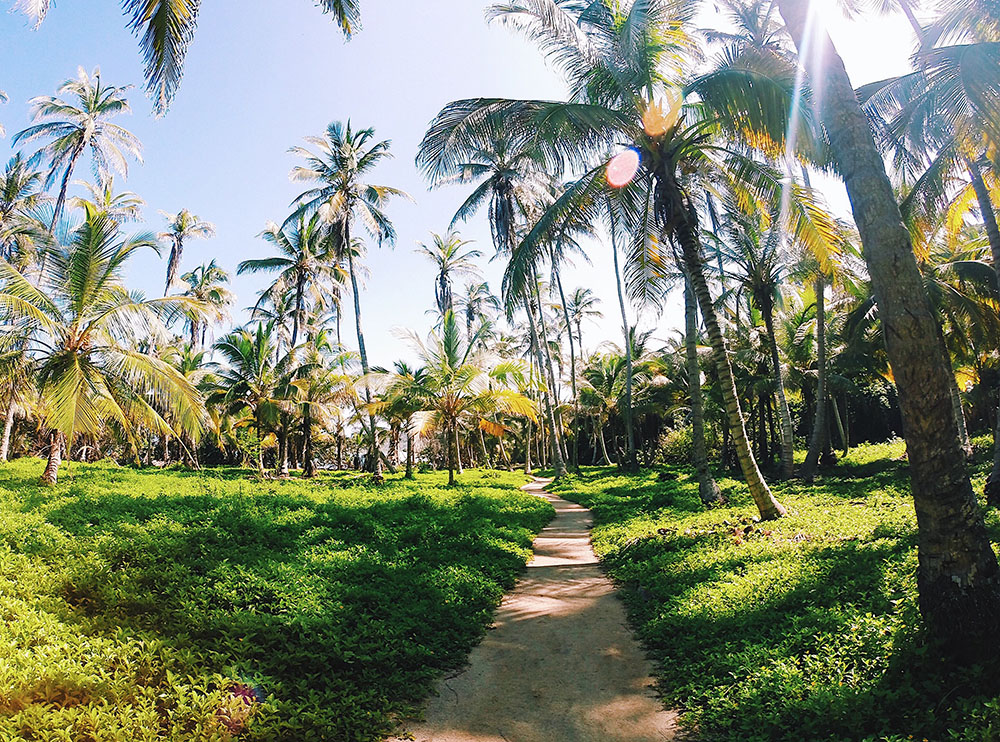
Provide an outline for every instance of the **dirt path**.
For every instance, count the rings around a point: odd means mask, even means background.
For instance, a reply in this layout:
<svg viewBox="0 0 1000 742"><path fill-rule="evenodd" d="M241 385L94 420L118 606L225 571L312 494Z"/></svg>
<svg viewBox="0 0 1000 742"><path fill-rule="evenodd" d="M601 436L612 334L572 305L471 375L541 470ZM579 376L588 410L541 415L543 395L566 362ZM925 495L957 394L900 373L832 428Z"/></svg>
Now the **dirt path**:
<svg viewBox="0 0 1000 742"><path fill-rule="evenodd" d="M590 546L590 511L542 490L550 480L538 480L522 488L550 500L558 515L533 543L535 554L524 577L498 608L493 629L471 654L469 665L459 674L441 681L437 695L428 704L424 723L406 728L417 742L659 742L676 739L675 714L665 711L652 691L649 665L626 626L624 611Z"/></svg>

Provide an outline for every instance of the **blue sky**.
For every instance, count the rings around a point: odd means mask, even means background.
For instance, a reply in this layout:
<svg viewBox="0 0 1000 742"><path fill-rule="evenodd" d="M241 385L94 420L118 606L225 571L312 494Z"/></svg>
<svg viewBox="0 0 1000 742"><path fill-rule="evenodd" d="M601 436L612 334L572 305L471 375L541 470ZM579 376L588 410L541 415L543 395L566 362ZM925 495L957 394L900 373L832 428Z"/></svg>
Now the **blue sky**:
<svg viewBox="0 0 1000 742"><path fill-rule="evenodd" d="M0 85L11 101L0 109L0 119L10 134L28 125L28 98L52 93L62 80L99 65L106 83L138 85L131 97L134 114L118 120L144 142L144 164L132 167L125 187L147 199L145 228L158 231L163 225L157 210L174 212L184 207L217 225L218 237L185 246L184 271L214 258L230 272L240 260L269 255L269 246L257 237L267 221L284 219L290 202L304 187L289 181L288 172L297 161L286 151L307 135L319 135L330 121L351 119L356 126L375 126L378 137L392 139L395 158L374 172L372 181L408 190L417 203L399 202L388 209L400 235L395 249L370 253L367 263L371 273L362 300L366 340L373 363L384 365L410 355L393 330L405 326L423 334L432 322L425 311L433 305L433 268L413 251L433 231L444 231L465 192L459 187L428 192L412 161L427 124L444 104L456 98L483 96L559 97L563 88L533 47L503 28L486 26L482 3L468 0L409 2L364 1L364 29L347 44L335 26L306 0L209 0L204 3L198 33L187 59L185 81L168 115L157 120L141 91L141 62L136 41L125 29L119 3L112 0L62 1L36 32L20 14L0 12ZM904 71L910 35L901 18L850 23L831 16L829 22L856 84ZM591 329L595 339L620 337L610 259L600 245L593 246L591 267L582 264L566 277L567 288L588 285L604 300L605 320ZM129 283L154 295L161 290L166 262L151 253L133 262ZM264 277L234 277L238 309L253 304ZM676 303L661 318L643 317L643 325L656 327L658 338L667 338L679 320ZM461 229L487 255L493 254L485 217ZM483 268L497 291L502 268L496 262ZM842 189L828 183L831 201L846 209ZM352 341L353 322L345 322L345 342ZM10 147L10 137L0 143L0 154Z"/></svg>

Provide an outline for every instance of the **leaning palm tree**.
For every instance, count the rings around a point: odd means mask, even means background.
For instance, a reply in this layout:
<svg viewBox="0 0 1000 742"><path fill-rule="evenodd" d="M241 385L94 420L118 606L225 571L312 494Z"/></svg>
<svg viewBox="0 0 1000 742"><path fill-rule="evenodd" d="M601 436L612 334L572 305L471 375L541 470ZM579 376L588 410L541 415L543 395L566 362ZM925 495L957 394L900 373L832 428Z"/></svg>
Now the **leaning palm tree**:
<svg viewBox="0 0 1000 742"><path fill-rule="evenodd" d="M67 245L46 248L46 267L36 285L5 260L0 260L0 306L10 318L31 323L27 352L37 364L43 426L50 431L49 460L42 478L43 483L56 483L64 441L70 443L77 434L97 434L111 425L135 445L135 430L142 425L168 435L183 432L196 439L202 428L203 403L196 389L167 363L135 349L151 335L166 332L162 321L172 313L196 308L194 301L181 297L145 300L136 297L125 288L122 277L127 261L139 250L157 246L151 234L123 238L117 225L105 215L90 211ZM176 421L173 428L165 418Z"/></svg>
<svg viewBox="0 0 1000 742"><path fill-rule="evenodd" d="M129 157L141 162L141 143L132 133L108 119L131 110L126 95L129 87L116 87L103 84L99 67L90 75L81 67L76 79L67 80L58 88L56 96L39 96L30 101L32 116L36 123L14 135L13 141L17 144L49 139L35 154L33 159L44 160L47 167L45 188L50 187L62 175L59 191L49 231L53 231L62 213L67 197L67 190L79 160L87 149L91 151L93 167L98 180L103 184L113 171L127 176ZM58 96L74 97L75 102L67 102Z"/></svg>
<svg viewBox="0 0 1000 742"><path fill-rule="evenodd" d="M140 38L140 47L144 60L147 93L153 100L157 114L165 113L182 80L185 57L195 34L202 0L174 0L170 2L151 2L147 0L124 0L121 4L127 19L128 28ZM346 38L350 38L360 27L360 0L315 0L323 13L331 14ZM44 20L51 4L51 0L15 0L14 6L23 11L38 25Z"/></svg>
<svg viewBox="0 0 1000 742"><path fill-rule="evenodd" d="M191 347L196 350L204 346L210 322L220 323L229 317L229 308L233 303L235 296L227 286L231 280L229 274L217 265L214 259L207 264L204 264L185 274L181 278L188 286L183 295L197 301L201 307L200 311L189 313L187 320Z"/></svg>
<svg viewBox="0 0 1000 742"><path fill-rule="evenodd" d="M290 343L294 347L298 342L300 329L306 322L307 305L311 297L319 296L336 277L337 268L333 258L337 238L317 211L310 219L301 214L296 224L283 227L270 222L260 237L277 248L280 254L273 257L243 261L237 267L237 274L267 272L278 273L278 277L264 292L287 290L293 293L293 323Z"/></svg>
<svg viewBox="0 0 1000 742"><path fill-rule="evenodd" d="M346 125L336 122L330 124L323 137L310 137L305 140L315 147L315 152L303 147L293 147L290 152L305 159L305 164L295 167L291 173L292 180L316 183L315 187L301 194L293 203L296 212L289 219L307 218L318 213L339 240L336 247L340 255L346 255L354 302L355 322L363 375L367 377L370 371L362 324L360 296L355 259L353 234L357 221L379 245L393 245L396 237L395 227L383 210L393 197L411 198L405 192L393 187L368 183L365 178L383 160L390 157L390 140L374 141L375 133L373 128L353 130L349 120ZM380 468L374 415L369 415L370 459L377 472ZM366 403L371 404L371 392L366 388Z"/></svg>
<svg viewBox="0 0 1000 742"><path fill-rule="evenodd" d="M454 311L453 282L454 276L479 277L479 271L474 260L482 256L481 251L474 249L466 249L472 241L462 240L458 233L451 230L443 236L432 232L432 245L420 243L417 252L430 259L437 269L435 285L435 298L438 311L442 317L449 311Z"/></svg>
<svg viewBox="0 0 1000 742"><path fill-rule="evenodd" d="M174 287L178 277L185 241L197 238L208 239L215 236L215 226L211 222L204 221L186 209L182 209L174 215L160 210L160 214L168 221L167 229L158 235L159 239L168 241L171 247L167 269L164 296Z"/></svg>
<svg viewBox="0 0 1000 742"><path fill-rule="evenodd" d="M827 133L837 168L844 176L883 325L887 349L899 395L910 464L912 487L918 523L918 581L921 612L933 634L946 641L959 659L978 661L995 651L995 638L1000 626L1000 570L965 465L950 391L949 372L944 363L939 322L924 288L911 241L868 119L862 110L845 67L829 35L817 18L809 18L811 4L802 0L777 0L777 7L800 53L805 49L803 62L815 85L825 90L818 107L818 116ZM948 3L955 14L968 15L967 3ZM996 122L995 110L988 118Z"/></svg>

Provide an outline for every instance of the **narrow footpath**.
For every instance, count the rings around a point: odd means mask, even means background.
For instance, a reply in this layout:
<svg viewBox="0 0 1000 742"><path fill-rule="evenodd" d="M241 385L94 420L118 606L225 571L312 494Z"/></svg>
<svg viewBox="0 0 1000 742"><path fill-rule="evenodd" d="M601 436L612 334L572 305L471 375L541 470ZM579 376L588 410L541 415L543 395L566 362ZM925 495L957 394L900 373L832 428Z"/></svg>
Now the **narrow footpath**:
<svg viewBox="0 0 1000 742"><path fill-rule="evenodd" d="M653 692L649 665L627 626L624 610L602 570L590 544L591 512L543 490L551 480L537 479L522 489L548 499L556 509L556 518L534 540L534 556L525 575L497 609L494 627L470 655L469 665L457 675L443 679L427 707L424 722L405 728L417 742L660 742L677 739L676 714L666 711Z"/></svg>

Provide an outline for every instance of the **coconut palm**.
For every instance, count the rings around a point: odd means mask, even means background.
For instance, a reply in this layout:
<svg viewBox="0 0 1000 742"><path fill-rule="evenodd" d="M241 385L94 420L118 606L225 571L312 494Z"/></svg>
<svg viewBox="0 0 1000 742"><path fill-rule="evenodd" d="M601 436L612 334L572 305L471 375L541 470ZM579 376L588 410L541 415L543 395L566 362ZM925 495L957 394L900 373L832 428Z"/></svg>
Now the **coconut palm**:
<svg viewBox="0 0 1000 742"><path fill-rule="evenodd" d="M398 418L406 438L405 478L410 479L414 478L413 467L414 462L413 443L415 435L415 416L429 406L429 388L425 368L414 368L403 361L396 361L383 395L384 403L383 411L387 416Z"/></svg>
<svg viewBox="0 0 1000 742"><path fill-rule="evenodd" d="M201 308L199 312L190 313L187 319L188 324L190 345L194 350L203 347L210 322L220 323L229 317L229 308L236 297L227 286L231 280L229 274L217 265L214 259L207 264L204 264L183 275L180 279L189 286L183 295L197 301Z"/></svg>
<svg viewBox="0 0 1000 742"><path fill-rule="evenodd" d="M454 311L453 280L454 276L479 277L479 271L474 261L483 255L480 250L466 248L473 243L462 239L457 232L451 230L444 235L431 233L432 241L430 245L420 243L417 252L430 259L437 269L435 285L435 298L438 311L442 317L449 311Z"/></svg>
<svg viewBox="0 0 1000 742"><path fill-rule="evenodd" d="M811 54L803 60L816 85L824 90L817 113L826 130L838 170L844 175L884 328L884 335L899 395L909 457L913 493L918 523L918 581L921 611L932 632L969 657L980 659L993 651L1000 622L1000 572L964 462L941 346L940 326L924 288L910 238L870 127L836 48L820 21L808 19L810 3L800 0L777 0L777 7L800 52L807 44Z"/></svg>
<svg viewBox="0 0 1000 742"><path fill-rule="evenodd" d="M289 151L305 160L305 164L295 167L291 173L292 180L316 183L315 187L301 194L293 203L296 210L291 218L308 217L318 213L339 238L339 251L346 256L354 301L355 323L363 374L366 378L370 371L362 324L360 297L355 257L353 234L357 221L379 245L393 245L396 237L394 226L383 210L393 197L411 198L405 192L393 187L368 183L365 179L382 160L390 157L390 140L374 141L375 133L373 128L354 130L348 120L347 125L337 122L330 123L323 137L310 137L305 140L315 147L315 152L303 147L294 147ZM380 467L374 415L369 417L370 457L376 473ZM371 392L366 388L366 403L371 404Z"/></svg>
<svg viewBox="0 0 1000 742"><path fill-rule="evenodd" d="M305 373L293 383L298 392L296 399L301 408L303 447L302 469L304 478L312 478L318 473L315 451L315 430L317 425L323 430L328 430L331 423L339 420L341 406L348 403L357 406L357 396L354 386L355 378L346 371L351 355L341 350L333 352L325 332L320 332L307 349L304 361Z"/></svg>
<svg viewBox="0 0 1000 742"><path fill-rule="evenodd" d="M185 57L195 34L202 0L174 0L170 2L151 3L147 0L124 0L122 7L127 19L128 28L140 39L140 50L144 58L146 89L158 114L165 113L182 80ZM350 38L360 27L360 0L315 0L323 13L330 14L346 37ZM38 26L44 20L52 3L48 0L16 0L14 6L27 14Z"/></svg>
<svg viewBox="0 0 1000 742"><path fill-rule="evenodd" d="M36 216L36 209L45 199L42 189L42 175L28 164L19 152L8 161L0 177L0 256L12 262L23 262L29 259L35 245L46 240L45 227Z"/></svg>
<svg viewBox="0 0 1000 742"><path fill-rule="evenodd" d="M463 343L455 315L450 311L443 316L440 333L433 333L428 343L416 342L416 348L424 369L419 397L423 402L423 409L444 433L448 444L449 485L455 484L455 470L458 459L458 428L463 419L471 417L475 422L495 414L511 415L534 420L536 416L535 404L518 390L527 375L520 362L503 362L489 366L484 357L476 357L476 343L468 339ZM404 383L402 377L396 377L391 384Z"/></svg>
<svg viewBox="0 0 1000 742"><path fill-rule="evenodd" d="M59 191L50 225L51 232L62 214L67 197L67 190L80 157L89 148L96 177L103 184L113 171L127 177L129 157L141 162L141 143L132 133L108 120L131 110L126 95L129 87L116 87L103 84L99 67L90 75L81 67L76 79L67 80L58 88L56 96L41 96L30 100L31 114L36 123L14 135L13 140L17 144L49 139L34 155L33 159L44 160L47 168L45 187L50 187L62 175ZM72 97L75 102L67 102L58 96Z"/></svg>
<svg viewBox="0 0 1000 742"><path fill-rule="evenodd" d="M235 331L218 340L212 348L224 362L213 364L214 379L212 392L208 395L208 403L223 410L231 416L248 410L256 435L258 472L261 477L265 475L262 444L264 427L277 424L281 411L289 404L297 363L294 349L278 357L276 350L277 337L272 323L258 323L255 328Z"/></svg>
<svg viewBox="0 0 1000 742"><path fill-rule="evenodd" d="M577 340L579 345L581 357L586 357L583 344L582 326L585 321L599 319L604 316L597 307L602 303L590 288L578 287L570 296L568 302L568 309L570 320L577 332Z"/></svg>
<svg viewBox="0 0 1000 742"><path fill-rule="evenodd" d="M122 224L138 221L141 216L142 209L145 205L145 201L135 193L127 191L116 194L114 190L114 176L109 176L103 184L95 184L85 181L74 181L75 185L83 187L88 193L88 198L78 197L69 200L72 207L84 209L88 207L92 209L107 214L115 223Z"/></svg>
<svg viewBox="0 0 1000 742"><path fill-rule="evenodd" d="M337 237L332 234L328 225L323 222L319 213L314 213L310 219L302 215L295 224L283 227L271 222L261 235L263 239L278 249L280 254L273 257L243 261L237 266L237 274L267 272L278 273L278 277L267 291L291 291L293 295L293 323L290 343L294 347L298 342L300 329L306 322L307 302L314 304L331 281L336 280L336 268L333 254Z"/></svg>
<svg viewBox="0 0 1000 742"><path fill-rule="evenodd" d="M167 229L158 235L158 239L168 241L171 247L167 269L164 296L167 295L178 279L185 241L192 239L209 239L215 236L215 226L211 222L204 221L186 209L182 209L174 215L160 210L160 215L165 218L168 224Z"/></svg>
<svg viewBox="0 0 1000 742"><path fill-rule="evenodd" d="M41 481L53 484L57 478L63 440L70 443L77 434L96 434L112 425L135 445L135 430L142 425L167 435L182 432L196 438L202 427L202 401L196 390L167 363L135 349L150 334L165 332L162 321L168 313L198 308L187 298L141 300L125 289L121 276L129 259L140 249L156 247L152 235L122 236L117 225L105 215L90 210L84 223L72 233L69 245L46 247L46 267L36 286L7 261L0 261L0 305L10 317L33 324L27 351L37 364L43 425L51 431L49 460ZM167 423L165 416L176 421L176 429Z"/></svg>
<svg viewBox="0 0 1000 742"><path fill-rule="evenodd" d="M467 284L464 292L455 301L456 306L465 318L466 337L473 337L477 328L492 322L501 309L501 301L490 290L487 282Z"/></svg>

